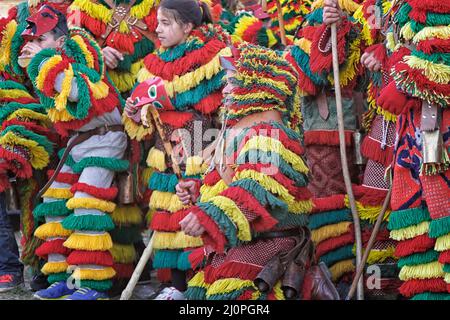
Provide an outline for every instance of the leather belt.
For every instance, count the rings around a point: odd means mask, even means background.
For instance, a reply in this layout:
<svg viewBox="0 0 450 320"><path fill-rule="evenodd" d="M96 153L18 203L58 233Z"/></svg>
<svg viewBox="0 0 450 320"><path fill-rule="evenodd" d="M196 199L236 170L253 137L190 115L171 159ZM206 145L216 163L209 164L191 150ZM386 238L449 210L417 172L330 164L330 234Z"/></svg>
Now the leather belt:
<svg viewBox="0 0 450 320"><path fill-rule="evenodd" d="M272 231L260 233L254 238L255 240L264 239L278 238L287 237L299 236L301 231L297 228L293 229L291 229L275 231Z"/></svg>
<svg viewBox="0 0 450 320"><path fill-rule="evenodd" d="M42 196L48 189L54 181L61 170L72 148L81 143L96 135L104 135L109 132L124 131L124 125L103 125L105 126L98 127L94 129L84 132L80 132L70 141L65 150L53 174L45 185L38 193L35 198L36 204Z"/></svg>

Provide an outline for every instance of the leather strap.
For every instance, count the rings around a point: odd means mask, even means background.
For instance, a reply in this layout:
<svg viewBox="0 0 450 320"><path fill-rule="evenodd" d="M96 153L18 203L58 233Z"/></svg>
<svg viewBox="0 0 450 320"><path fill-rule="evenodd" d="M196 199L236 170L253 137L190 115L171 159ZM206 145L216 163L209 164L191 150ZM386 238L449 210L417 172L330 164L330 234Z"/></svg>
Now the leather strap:
<svg viewBox="0 0 450 320"><path fill-rule="evenodd" d="M327 120L329 116L329 108L328 104L327 97L324 91L320 91L322 92L317 96L316 100L318 107L319 114L323 120Z"/></svg>
<svg viewBox="0 0 450 320"><path fill-rule="evenodd" d="M113 0L104 0L112 10L113 9L112 19L111 22L107 23L105 32L101 35L101 39L97 40L99 44L102 48L106 40L111 33L120 26L121 22L128 18L131 7L135 4L136 0L132 0L127 4L123 5L121 4L117 6ZM110 24L113 22L115 24Z"/></svg>
<svg viewBox="0 0 450 320"><path fill-rule="evenodd" d="M113 125L111 126L105 125L85 132L79 133L75 137L75 138L70 141L65 150L53 174L48 181L44 186L38 193L35 199L37 202L48 189L55 180L57 176L60 172L69 154L73 147L87 140L93 136L98 135L104 135L108 132L115 131L124 131L124 125Z"/></svg>
<svg viewBox="0 0 450 320"><path fill-rule="evenodd" d="M277 238L288 237L299 236L300 232L298 228L294 229L293 229L274 231L264 232L257 235L254 239L254 240L265 239Z"/></svg>

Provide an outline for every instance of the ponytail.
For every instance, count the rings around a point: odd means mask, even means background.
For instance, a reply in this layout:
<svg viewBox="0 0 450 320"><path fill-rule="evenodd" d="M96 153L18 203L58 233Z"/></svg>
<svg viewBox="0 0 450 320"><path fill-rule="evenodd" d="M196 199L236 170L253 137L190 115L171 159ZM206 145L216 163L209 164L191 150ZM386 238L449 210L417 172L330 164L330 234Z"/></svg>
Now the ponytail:
<svg viewBox="0 0 450 320"><path fill-rule="evenodd" d="M207 3L201 0L199 0L198 3L200 9L202 13L202 19L201 24L208 24L213 23L213 20L211 12L209 7Z"/></svg>
<svg viewBox="0 0 450 320"><path fill-rule="evenodd" d="M208 24L213 22L212 16L209 7L207 3L201 0L162 0L159 6L161 9L170 11L174 16L175 20L184 24L191 23L196 27L198 27L203 24Z"/></svg>

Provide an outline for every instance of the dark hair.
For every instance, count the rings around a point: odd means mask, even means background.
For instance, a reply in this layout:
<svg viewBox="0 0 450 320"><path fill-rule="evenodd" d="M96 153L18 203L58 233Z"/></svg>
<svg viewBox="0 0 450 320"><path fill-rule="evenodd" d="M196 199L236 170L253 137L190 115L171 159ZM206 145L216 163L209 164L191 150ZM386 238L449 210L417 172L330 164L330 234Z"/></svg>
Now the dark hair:
<svg viewBox="0 0 450 320"><path fill-rule="evenodd" d="M172 13L176 22L184 24L191 23L196 27L205 24L212 23L212 18L211 13L207 4L200 0L162 0L159 7Z"/></svg>
<svg viewBox="0 0 450 320"><path fill-rule="evenodd" d="M64 14L50 6L47 5L48 8L56 14L58 18L58 22L54 29L53 29L51 33L53 34L56 39L62 36L67 36L69 33L69 31L66 17Z"/></svg>

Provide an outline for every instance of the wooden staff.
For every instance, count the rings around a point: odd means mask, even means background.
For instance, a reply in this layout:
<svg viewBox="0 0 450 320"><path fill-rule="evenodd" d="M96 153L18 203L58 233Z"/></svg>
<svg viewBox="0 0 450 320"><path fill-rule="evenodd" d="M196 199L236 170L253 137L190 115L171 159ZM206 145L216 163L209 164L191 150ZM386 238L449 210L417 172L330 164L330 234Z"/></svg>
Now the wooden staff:
<svg viewBox="0 0 450 320"><path fill-rule="evenodd" d="M278 15L279 24L281 41L284 46L286 46L286 38L284 20L280 0L276 0Z"/></svg>
<svg viewBox="0 0 450 320"><path fill-rule="evenodd" d="M339 135L340 148L341 162L345 185L351 208L355 232L356 246L356 267L360 269L362 250L362 241L359 216L357 211L355 199L353 194L347 159L345 142L344 123L341 91L340 84L339 67L337 45L337 27L335 22L331 26L332 57L333 63L334 84L335 90ZM360 300L364 300L364 288L362 279L358 280L357 299Z"/></svg>

